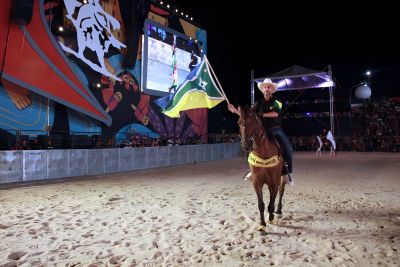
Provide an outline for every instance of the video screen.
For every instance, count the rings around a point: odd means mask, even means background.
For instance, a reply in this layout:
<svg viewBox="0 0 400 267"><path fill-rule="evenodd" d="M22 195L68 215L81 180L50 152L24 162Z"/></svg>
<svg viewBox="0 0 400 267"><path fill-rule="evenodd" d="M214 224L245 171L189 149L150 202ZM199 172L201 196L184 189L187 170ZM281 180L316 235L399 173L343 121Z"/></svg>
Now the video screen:
<svg viewBox="0 0 400 267"><path fill-rule="evenodd" d="M199 47L196 41L185 35L176 31L158 24L150 20L146 20L143 42L142 67L142 91L147 94L159 96L164 96L168 94L173 93L177 86L182 83L190 72L197 64L201 63L201 59L199 55Z"/></svg>

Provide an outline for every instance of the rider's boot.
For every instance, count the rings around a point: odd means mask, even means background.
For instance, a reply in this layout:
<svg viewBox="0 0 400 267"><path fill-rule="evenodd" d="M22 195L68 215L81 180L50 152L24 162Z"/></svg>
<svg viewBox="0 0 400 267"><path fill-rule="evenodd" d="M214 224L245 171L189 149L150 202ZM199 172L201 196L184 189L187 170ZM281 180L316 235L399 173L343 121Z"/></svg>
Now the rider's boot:
<svg viewBox="0 0 400 267"><path fill-rule="evenodd" d="M284 164L284 165L286 169L287 173L286 180L286 184L290 184L288 185L292 186L294 185L294 182L289 171L288 165L285 161Z"/></svg>
<svg viewBox="0 0 400 267"><path fill-rule="evenodd" d="M251 171L247 171L243 177L243 180L249 180L251 176Z"/></svg>

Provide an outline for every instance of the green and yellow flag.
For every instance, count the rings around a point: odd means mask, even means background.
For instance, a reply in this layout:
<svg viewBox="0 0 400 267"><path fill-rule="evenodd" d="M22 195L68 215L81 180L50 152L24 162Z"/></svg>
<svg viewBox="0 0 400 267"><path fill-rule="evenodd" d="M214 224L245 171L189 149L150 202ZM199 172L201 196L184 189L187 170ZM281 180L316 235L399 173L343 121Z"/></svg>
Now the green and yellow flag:
<svg viewBox="0 0 400 267"><path fill-rule="evenodd" d="M175 93L165 97L157 99L155 103L161 107L163 113L170 117L175 118L180 117L180 111L199 108L213 108L225 99L212 78L208 64L203 60L187 77L185 81L178 87Z"/></svg>

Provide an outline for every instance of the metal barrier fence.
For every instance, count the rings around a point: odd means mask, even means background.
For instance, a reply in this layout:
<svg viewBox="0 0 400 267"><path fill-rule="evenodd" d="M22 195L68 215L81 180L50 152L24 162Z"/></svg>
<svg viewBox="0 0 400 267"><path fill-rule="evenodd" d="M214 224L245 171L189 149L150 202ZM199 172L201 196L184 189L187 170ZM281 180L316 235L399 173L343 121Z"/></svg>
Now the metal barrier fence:
<svg viewBox="0 0 400 267"><path fill-rule="evenodd" d="M240 143L222 143L218 144L211 144L176 146L144 147L136 148L87 149L45 150L0 151L0 184L7 183L70 177L111 173L178 165L207 161L226 159L239 156L240 152Z"/></svg>

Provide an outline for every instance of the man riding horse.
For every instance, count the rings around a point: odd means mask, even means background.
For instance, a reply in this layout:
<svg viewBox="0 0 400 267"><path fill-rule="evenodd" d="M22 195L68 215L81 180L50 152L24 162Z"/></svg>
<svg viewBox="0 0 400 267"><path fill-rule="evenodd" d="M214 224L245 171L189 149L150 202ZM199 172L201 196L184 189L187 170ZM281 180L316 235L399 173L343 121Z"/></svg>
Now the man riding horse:
<svg viewBox="0 0 400 267"><path fill-rule="evenodd" d="M291 144L283 130L281 120L279 117L282 107L282 103L272 95L277 91L278 85L272 82L271 79L267 78L262 82L258 83L258 87L263 94L264 98L257 100L253 108L262 119L263 124L267 131L273 135L273 136L278 142L283 152L285 160L284 166L285 166L287 174L287 183L290 185L294 185L291 175L292 171L292 160L293 150ZM232 105L233 104L228 103L228 108L231 112L236 114L240 116L239 110ZM247 173L246 177L250 177L251 173Z"/></svg>

